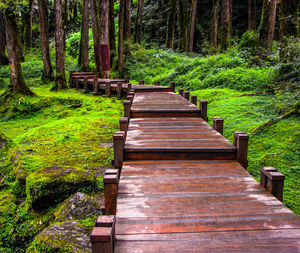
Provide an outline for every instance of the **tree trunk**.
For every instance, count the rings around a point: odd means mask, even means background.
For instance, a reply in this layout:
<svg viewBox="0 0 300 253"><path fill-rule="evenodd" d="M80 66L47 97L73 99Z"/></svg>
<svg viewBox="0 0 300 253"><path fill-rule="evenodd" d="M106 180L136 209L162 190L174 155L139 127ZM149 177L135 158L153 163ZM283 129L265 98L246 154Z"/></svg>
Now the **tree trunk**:
<svg viewBox="0 0 300 253"><path fill-rule="evenodd" d="M34 0L29 0L28 5L28 9L26 9L25 14L25 21L24 19L25 25L25 37L24 35L26 49L30 49L32 46L32 32L33 16L34 4ZM29 23L28 21L29 19Z"/></svg>
<svg viewBox="0 0 300 253"><path fill-rule="evenodd" d="M184 51L188 51L189 41L189 12L190 14L189 7L189 0L185 0L184 5Z"/></svg>
<svg viewBox="0 0 300 253"><path fill-rule="evenodd" d="M179 31L178 49L181 51L184 51L185 45L185 36L184 15L184 4L183 0L178 0L178 7L177 5L178 12L177 10L178 15Z"/></svg>
<svg viewBox="0 0 300 253"><path fill-rule="evenodd" d="M109 38L109 7L108 0L100 0L99 4L100 16L100 55L101 69L101 73L105 78L109 78L110 76L110 59Z"/></svg>
<svg viewBox="0 0 300 253"><path fill-rule="evenodd" d="M191 52L193 51L194 41L194 35L196 23L197 9L198 0L193 0L192 3L191 12L190 25L190 29L189 46L189 52Z"/></svg>
<svg viewBox="0 0 300 253"><path fill-rule="evenodd" d="M63 28L64 32L63 39L64 46L64 50L66 50L66 37L67 33L68 17L68 0L64 0L64 2L63 9L64 7L63 16Z"/></svg>
<svg viewBox="0 0 300 253"><path fill-rule="evenodd" d="M64 54L63 33L63 27L62 18L63 20L62 13L62 0L55 0L55 20L56 30L55 34L56 50L56 72L55 85L52 90L59 90L68 88L67 86L65 73Z"/></svg>
<svg viewBox="0 0 300 253"><path fill-rule="evenodd" d="M6 46L5 33L6 35L5 28L5 22L4 17L1 11L0 12L0 65L7 65L8 63L8 59L5 52Z"/></svg>
<svg viewBox="0 0 300 253"><path fill-rule="evenodd" d="M167 31L166 43L166 47L169 48L173 49L174 47L175 26L176 16L176 0L169 0L169 9Z"/></svg>
<svg viewBox="0 0 300 253"><path fill-rule="evenodd" d="M89 69L89 2L88 0L84 0L83 3L83 13L82 17L81 36L81 43L80 60L79 64L82 68L83 71L88 71Z"/></svg>
<svg viewBox="0 0 300 253"><path fill-rule="evenodd" d="M210 38L210 42L211 46L213 49L213 50L215 54L218 44L218 27L219 17L220 1L218 0L214 0L213 3L212 15L211 20L211 25Z"/></svg>
<svg viewBox="0 0 300 253"><path fill-rule="evenodd" d="M231 37L232 17L232 0L222 0L222 4L221 31L221 50L224 51L228 49L231 45Z"/></svg>
<svg viewBox="0 0 300 253"><path fill-rule="evenodd" d="M124 53L125 55L129 55L130 51L130 47L131 29L130 17L131 9L131 0L124 0Z"/></svg>
<svg viewBox="0 0 300 253"><path fill-rule="evenodd" d="M94 55L96 67L97 72L100 72L100 55L99 50L100 46L99 29L99 21L97 13L99 13L98 11L97 4L96 0L90 0L91 13L92 27L93 36L94 50Z"/></svg>
<svg viewBox="0 0 300 253"><path fill-rule="evenodd" d="M297 5L297 0L285 0L280 2L280 38L283 39L283 37L292 36L299 37L299 18L297 14L299 11L300 3L299 5L299 1Z"/></svg>
<svg viewBox="0 0 300 253"><path fill-rule="evenodd" d="M109 40L110 50L110 54L111 64L113 61L113 59L116 55L116 45L115 30L114 13L114 0L109 0Z"/></svg>
<svg viewBox="0 0 300 253"><path fill-rule="evenodd" d="M10 70L10 83L7 89L7 93L11 92L14 93L19 93L29 95L33 95L33 92L29 88L25 82L22 71L21 63L20 56L21 58L20 47L20 42L17 21L17 10L14 2L10 2L9 6L6 6L5 7L4 12L6 31L6 38L8 54ZM6 1L3 2L6 5Z"/></svg>
<svg viewBox="0 0 300 253"><path fill-rule="evenodd" d="M263 8L262 12L260 29L259 36L260 45L267 50L269 50L272 48L272 44L274 35L274 29L275 25L276 15L277 0L264 0L263 4Z"/></svg>
<svg viewBox="0 0 300 253"><path fill-rule="evenodd" d="M123 50L124 42L124 0L120 0L119 19L119 27L118 46L118 70L120 77L123 77L124 73L123 74L124 68Z"/></svg>
<svg viewBox="0 0 300 253"><path fill-rule="evenodd" d="M41 39L41 44L43 63L43 72L41 80L44 82L51 81L49 80L54 80L54 76L53 69L51 64L49 46L48 25L48 0L38 0L39 12L40 29Z"/></svg>
<svg viewBox="0 0 300 253"><path fill-rule="evenodd" d="M141 42L142 24L142 17L144 6L144 0L137 0L137 13L136 22L135 31L134 42L140 44Z"/></svg>
<svg viewBox="0 0 300 253"><path fill-rule="evenodd" d="M248 30L250 31L254 31L256 27L256 0L248 0Z"/></svg>

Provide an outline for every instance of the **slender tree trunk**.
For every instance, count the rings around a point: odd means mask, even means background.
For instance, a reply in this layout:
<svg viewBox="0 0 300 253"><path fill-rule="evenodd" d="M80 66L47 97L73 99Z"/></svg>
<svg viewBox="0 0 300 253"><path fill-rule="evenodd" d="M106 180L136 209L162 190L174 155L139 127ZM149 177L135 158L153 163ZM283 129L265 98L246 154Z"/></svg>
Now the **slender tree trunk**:
<svg viewBox="0 0 300 253"><path fill-rule="evenodd" d="M84 0L83 3L83 8L82 23L81 36L82 40L81 51L81 58L80 56L81 62L80 66L81 65L83 69L83 71L88 71L89 69L89 2L88 0Z"/></svg>
<svg viewBox="0 0 300 253"><path fill-rule="evenodd" d="M211 21L210 41L210 43L215 53L218 46L218 27L219 17L220 1L218 0L213 0L213 5Z"/></svg>
<svg viewBox="0 0 300 253"><path fill-rule="evenodd" d="M256 27L256 0L248 0L248 30L250 31L254 31Z"/></svg>
<svg viewBox="0 0 300 253"><path fill-rule="evenodd" d="M123 74L124 68L123 50L124 42L124 0L120 0L119 19L119 24L118 49L118 69L120 77L123 77L124 73Z"/></svg>
<svg viewBox="0 0 300 253"><path fill-rule="evenodd" d="M64 47L64 51L66 48L66 37L67 33L68 17L68 0L64 0L64 2L63 9L64 7L63 14L63 27L64 33L63 37Z"/></svg>
<svg viewBox="0 0 300 253"><path fill-rule="evenodd" d="M137 0L137 13L136 22L135 31L134 42L140 44L141 42L142 24L142 17L144 6L144 0Z"/></svg>
<svg viewBox="0 0 300 253"><path fill-rule="evenodd" d="M56 30L55 34L56 50L56 72L55 85L52 90L59 90L68 88L67 86L65 73L64 54L63 33L63 27L62 18L63 20L62 13L62 0L55 0L55 20Z"/></svg>
<svg viewBox="0 0 300 253"><path fill-rule="evenodd" d="M193 0L192 3L191 12L190 25L190 29L189 46L189 52L191 52L193 51L194 41L194 36L196 23L197 9L198 0Z"/></svg>
<svg viewBox="0 0 300 253"><path fill-rule="evenodd" d="M5 22L4 17L1 11L0 12L0 65L7 65L8 63L8 59L5 52L6 46L6 41L5 37L6 35L5 26Z"/></svg>
<svg viewBox="0 0 300 253"><path fill-rule="evenodd" d="M41 44L43 63L43 72L41 80L44 82L51 81L49 80L54 80L54 76L53 69L51 64L49 46L48 25L48 0L38 0L39 12L40 29L41 39Z"/></svg>
<svg viewBox="0 0 300 253"><path fill-rule="evenodd" d="M179 31L178 49L181 51L184 51L185 45L185 34L184 11L184 4L183 0L179 0L177 1L178 5L177 7L178 11L177 10L178 15Z"/></svg>
<svg viewBox="0 0 300 253"><path fill-rule="evenodd" d="M114 0L109 0L109 39L110 51L110 55L111 63L113 62L113 58L115 57L117 53L116 52L116 45L115 30L114 13Z"/></svg>
<svg viewBox="0 0 300 253"><path fill-rule="evenodd" d="M277 0L264 0L263 4L263 8L262 12L260 30L259 35L260 45L267 50L269 50L272 48L272 44L274 36L274 30L275 26L276 14Z"/></svg>
<svg viewBox="0 0 300 253"><path fill-rule="evenodd" d="M173 49L174 47L175 26L176 16L176 0L169 0L169 6L168 19L167 32L166 43L166 47L169 48Z"/></svg>
<svg viewBox="0 0 300 253"><path fill-rule="evenodd" d="M231 37L232 17L232 0L222 0L222 14L221 21L222 19L221 26L221 50L225 51L226 50L231 46Z"/></svg>
<svg viewBox="0 0 300 253"><path fill-rule="evenodd" d="M34 4L34 0L30 0L28 3L28 9L26 9L25 14L25 21L24 19L25 25L25 32L24 30L25 35L25 37L24 35L26 49L30 49L32 46L32 32L33 16Z"/></svg>
<svg viewBox="0 0 300 253"><path fill-rule="evenodd" d="M101 72L104 77L109 78L110 76L110 59L109 38L109 4L108 0L100 0L99 11L100 9L100 52L101 68Z"/></svg>
<svg viewBox="0 0 300 253"><path fill-rule="evenodd" d="M14 2L10 2L9 6L6 6L5 7L4 12L6 31L6 38L10 70L10 83L7 89L7 93L13 92L14 93L19 93L29 95L33 95L33 92L29 88L25 82L22 71L21 63L20 56L21 58L20 47L20 42L17 21L17 10ZM6 5L6 1L1 1Z"/></svg>
<svg viewBox="0 0 300 253"><path fill-rule="evenodd" d="M184 3L184 51L188 51L189 41L189 12L190 14L189 7L189 0L185 0Z"/></svg>
<svg viewBox="0 0 300 253"><path fill-rule="evenodd" d="M94 55L96 67L97 72L100 72L100 54L99 50L100 46L99 29L99 21L97 13L99 13L96 0L90 0L91 13L92 27L93 36L94 50Z"/></svg>
<svg viewBox="0 0 300 253"><path fill-rule="evenodd" d="M130 47L131 29L130 17L131 9L131 0L124 0L124 53L125 55L129 55L130 53Z"/></svg>

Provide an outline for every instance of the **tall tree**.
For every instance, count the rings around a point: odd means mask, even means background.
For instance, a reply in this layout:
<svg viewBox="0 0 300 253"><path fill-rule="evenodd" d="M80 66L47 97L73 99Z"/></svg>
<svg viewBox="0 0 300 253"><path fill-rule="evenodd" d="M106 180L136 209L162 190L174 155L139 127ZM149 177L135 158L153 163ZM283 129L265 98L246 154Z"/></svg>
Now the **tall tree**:
<svg viewBox="0 0 300 253"><path fill-rule="evenodd" d="M231 45L231 38L232 18L232 0L222 0L222 6L221 25L221 46L221 50L227 50Z"/></svg>
<svg viewBox="0 0 300 253"><path fill-rule="evenodd" d="M260 45L267 50L271 49L274 36L274 32L276 16L277 0L264 0L263 2L263 6L261 20L259 36Z"/></svg>
<svg viewBox="0 0 300 253"><path fill-rule="evenodd" d="M45 82L52 80L54 80L54 76L53 69L51 64L49 46L48 25L48 0L38 0L39 12L40 29L41 39L41 44L43 63L43 72L41 80Z"/></svg>
<svg viewBox="0 0 300 253"><path fill-rule="evenodd" d="M144 6L144 0L137 0L137 14L135 28L134 42L140 44L141 42L142 24L142 17Z"/></svg>
<svg viewBox="0 0 300 253"><path fill-rule="evenodd" d="M219 17L220 1L218 0L213 0L213 4L211 22L210 40L211 47L213 48L215 54L218 43L218 29Z"/></svg>
<svg viewBox="0 0 300 253"><path fill-rule="evenodd" d="M190 26L190 31L189 42L189 46L188 51L191 52L193 51L194 41L194 36L196 23L197 9L198 0L193 0L192 3L191 9Z"/></svg>
<svg viewBox="0 0 300 253"><path fill-rule="evenodd" d="M248 0L248 29L249 31L253 31L255 30L256 22L256 2L257 4L256 0Z"/></svg>
<svg viewBox="0 0 300 253"><path fill-rule="evenodd" d="M97 72L100 72L100 54L99 50L100 46L99 29L99 23L98 10L97 1L95 0L90 0L91 13L92 27L93 36L94 50L94 55L96 67Z"/></svg>
<svg viewBox="0 0 300 253"><path fill-rule="evenodd" d="M4 17L0 9L0 65L7 65L8 63L8 59L5 52L6 48L6 44L5 35L6 34L5 29L5 22Z"/></svg>
<svg viewBox="0 0 300 253"><path fill-rule="evenodd" d="M24 37L25 41L25 45L27 49L30 49L32 46L32 34L33 18L34 4L34 0L28 0L28 3L26 7L24 18L25 32L24 30L25 35Z"/></svg>
<svg viewBox="0 0 300 253"><path fill-rule="evenodd" d="M56 30L55 34L56 50L56 72L55 85L52 90L59 90L68 88L66 80L65 72L64 55L63 31L63 23L62 18L63 20L62 13L62 0L55 0L55 20Z"/></svg>
<svg viewBox="0 0 300 253"><path fill-rule="evenodd" d="M119 25L118 44L118 69L119 75L121 78L124 74L123 72L124 68L124 59L123 55L124 37L124 0L120 0L119 11Z"/></svg>
<svg viewBox="0 0 300 253"><path fill-rule="evenodd" d="M29 95L33 95L33 92L29 88L25 82L22 71L21 63L20 56L21 58L20 46L20 42L18 29L17 14L16 1L12 0L2 0L2 3L4 3L3 11L5 19L6 33L6 38L10 70L10 83L7 89L7 93L19 93Z"/></svg>
<svg viewBox="0 0 300 253"><path fill-rule="evenodd" d="M127 55L130 53L130 48L131 30L131 24L130 20L131 8L131 0L124 0L124 54Z"/></svg>
<svg viewBox="0 0 300 253"><path fill-rule="evenodd" d="M99 11L100 9L100 52L101 68L101 72L104 77L109 78L110 76L110 59L109 38L109 4L108 0L100 0Z"/></svg>
<svg viewBox="0 0 300 253"><path fill-rule="evenodd" d="M64 50L66 49L66 39L67 33L68 17L68 1L70 0L64 0L63 5L63 30L64 32L63 36Z"/></svg>
<svg viewBox="0 0 300 253"><path fill-rule="evenodd" d="M82 16L81 33L80 49L79 54L78 65L82 67L83 71L88 71L89 69L89 1L87 0L83 0L83 12Z"/></svg>
<svg viewBox="0 0 300 253"><path fill-rule="evenodd" d="M176 0L169 0L169 6L168 17L167 30L166 43L166 47L169 48L173 49L174 47L175 26L176 22Z"/></svg>
<svg viewBox="0 0 300 253"><path fill-rule="evenodd" d="M179 39L178 46L179 50L183 51L187 51L188 47L188 30L189 10L189 1L187 0L178 0L178 13L179 33Z"/></svg>
<svg viewBox="0 0 300 253"><path fill-rule="evenodd" d="M115 29L114 12L114 0L109 0L109 38L110 54L110 58L112 63L113 61L113 59L116 55L116 46Z"/></svg>

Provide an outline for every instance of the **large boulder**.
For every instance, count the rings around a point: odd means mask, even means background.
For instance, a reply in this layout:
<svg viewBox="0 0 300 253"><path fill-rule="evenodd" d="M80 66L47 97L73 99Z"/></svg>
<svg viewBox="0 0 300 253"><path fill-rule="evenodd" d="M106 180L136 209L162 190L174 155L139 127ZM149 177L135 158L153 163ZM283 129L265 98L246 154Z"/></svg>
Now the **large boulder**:
<svg viewBox="0 0 300 253"><path fill-rule="evenodd" d="M88 253L92 252L90 240L89 238L90 228L81 224L80 222L76 221L67 221L62 223L57 223L45 229L37 235L31 245L27 250L26 253L51 252L69 252Z"/></svg>
<svg viewBox="0 0 300 253"><path fill-rule="evenodd" d="M60 221L71 220L82 220L87 218L91 218L100 213L100 204L95 200L91 197L83 193L77 192L79 193L77 193L73 195L62 203L55 212L54 215L57 221L62 222Z"/></svg>
<svg viewBox="0 0 300 253"><path fill-rule="evenodd" d="M83 169L76 168L70 167L47 167L39 170L33 173L26 178L26 190L27 200L29 204L36 210L44 209L59 203L67 198L82 188L92 189L95 185L95 180L94 176L90 173Z"/></svg>

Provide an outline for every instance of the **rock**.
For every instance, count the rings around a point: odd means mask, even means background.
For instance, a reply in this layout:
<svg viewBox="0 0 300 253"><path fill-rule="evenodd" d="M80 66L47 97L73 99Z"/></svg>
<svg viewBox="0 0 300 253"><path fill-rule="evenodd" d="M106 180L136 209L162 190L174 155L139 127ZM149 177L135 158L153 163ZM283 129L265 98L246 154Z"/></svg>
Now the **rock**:
<svg viewBox="0 0 300 253"><path fill-rule="evenodd" d="M6 147L9 143L9 141L8 137L7 137L2 133L0 133L0 148Z"/></svg>
<svg viewBox="0 0 300 253"><path fill-rule="evenodd" d="M100 214L100 204L95 200L89 196L83 193L78 192L63 202L59 208L55 211L54 216L56 217L56 221L60 221L59 222L67 220L82 220L87 218L91 218L98 214Z"/></svg>
<svg viewBox="0 0 300 253"><path fill-rule="evenodd" d="M91 245L89 237L90 228L83 225L77 221L65 221L67 222L57 223L45 229L36 236L33 242L26 252L28 253L43 252L73 252L88 253L92 252Z"/></svg>
<svg viewBox="0 0 300 253"><path fill-rule="evenodd" d="M21 159L23 154L20 152L16 152L11 158L13 170L16 178L22 185L25 185L26 181L27 173L27 171L22 168L22 166Z"/></svg>
<svg viewBox="0 0 300 253"><path fill-rule="evenodd" d="M56 166L52 167L47 167L39 170L33 173L27 177L26 182L26 190L27 200L29 204L36 210L44 209L59 203L67 198L71 195L78 191L80 188L91 187L91 188L95 187L95 179L92 174L83 169L68 167L59 167Z"/></svg>
<svg viewBox="0 0 300 253"><path fill-rule="evenodd" d="M16 198L14 194L10 191L4 191L0 192L0 228L5 225L8 220L11 220L11 216L15 214L15 211L17 207L16 204Z"/></svg>

